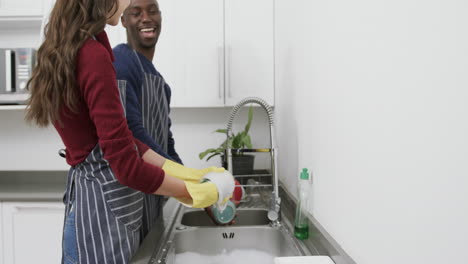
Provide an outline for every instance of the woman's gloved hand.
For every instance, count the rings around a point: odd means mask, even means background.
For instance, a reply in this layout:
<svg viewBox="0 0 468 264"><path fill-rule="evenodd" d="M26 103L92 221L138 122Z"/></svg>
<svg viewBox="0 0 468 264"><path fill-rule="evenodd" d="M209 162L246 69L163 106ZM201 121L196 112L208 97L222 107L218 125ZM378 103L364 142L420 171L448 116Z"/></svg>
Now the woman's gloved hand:
<svg viewBox="0 0 468 264"><path fill-rule="evenodd" d="M189 207L198 208L204 208L208 207L212 205L218 201L218 192L217 187L213 182L207 181L202 183L198 183L191 181L185 181L186 188L192 199L188 198L177 198L178 201L185 205Z"/></svg>
<svg viewBox="0 0 468 264"><path fill-rule="evenodd" d="M218 207L219 205L221 210L224 210L227 201L232 197L234 190L235 186L235 182L234 178L230 172L228 171L225 171L221 172L213 172L207 173L204 177L204 179L209 181L216 185L218 192Z"/></svg>
<svg viewBox="0 0 468 264"><path fill-rule="evenodd" d="M185 181L186 188L192 199L188 198L178 198L179 201L187 206L197 208L204 208L212 205L217 202L219 207L223 210L226 206L226 202L231 198L234 190L234 178L229 171L224 171L222 172L211 172L206 174L203 179L201 183L196 182L192 181Z"/></svg>
<svg viewBox="0 0 468 264"><path fill-rule="evenodd" d="M225 170L224 168L212 167L201 169L188 168L178 163L172 161L167 158L162 168L168 175L187 181L199 182L204 175L210 172L224 172Z"/></svg>

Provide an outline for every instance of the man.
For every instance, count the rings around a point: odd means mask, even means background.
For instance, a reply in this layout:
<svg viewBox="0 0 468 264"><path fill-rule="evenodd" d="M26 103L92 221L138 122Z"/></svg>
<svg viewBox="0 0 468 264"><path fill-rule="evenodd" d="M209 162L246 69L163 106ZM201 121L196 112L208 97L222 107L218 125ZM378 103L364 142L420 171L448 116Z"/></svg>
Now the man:
<svg viewBox="0 0 468 264"><path fill-rule="evenodd" d="M120 44L113 49L115 60L114 65L119 83L124 82L125 90L121 92L128 124L135 137L144 143L156 152L169 159L182 164L181 160L175 149L175 143L170 129L171 123L169 116L171 91L161 75L155 68L152 62L154 57L155 47L161 31L161 14L157 0L132 0L130 4L121 17L121 21L127 32L127 44ZM150 195L145 198L145 212L142 230L142 240L151 227L152 223L161 215L164 198L156 195Z"/></svg>

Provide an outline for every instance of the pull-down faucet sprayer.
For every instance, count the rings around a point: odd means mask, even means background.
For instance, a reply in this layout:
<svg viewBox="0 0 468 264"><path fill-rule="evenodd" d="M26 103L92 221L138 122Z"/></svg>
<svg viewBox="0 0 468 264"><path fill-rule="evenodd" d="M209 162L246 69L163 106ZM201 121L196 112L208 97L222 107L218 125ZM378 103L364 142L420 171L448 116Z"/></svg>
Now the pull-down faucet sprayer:
<svg viewBox="0 0 468 264"><path fill-rule="evenodd" d="M278 190L279 182L277 172L277 157L275 133L273 125L274 123L273 110L269 104L262 99L254 97L249 97L242 100L234 106L232 110L228 121L226 134L229 139L233 134L232 129L233 121L241 107L247 104L251 103L255 103L259 105L267 112L270 129L270 146L271 146L269 150L271 159L271 165L272 183L273 189L271 202L270 207L268 213L268 217L270 221L274 222L278 222L280 219L280 207L281 201ZM231 172L233 172L232 163L232 152L242 152L242 150L232 149L228 146L226 146L228 169ZM265 149L257 150L254 149L250 150L245 151L247 152L265 152Z"/></svg>

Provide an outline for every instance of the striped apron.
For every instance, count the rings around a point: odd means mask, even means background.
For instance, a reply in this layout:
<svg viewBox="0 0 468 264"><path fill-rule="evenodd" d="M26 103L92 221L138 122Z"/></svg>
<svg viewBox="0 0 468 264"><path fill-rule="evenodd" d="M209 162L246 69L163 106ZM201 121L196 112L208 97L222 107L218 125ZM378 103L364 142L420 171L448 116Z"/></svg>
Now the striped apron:
<svg viewBox="0 0 468 264"><path fill-rule="evenodd" d="M141 242L150 230L156 220L162 219L162 209L165 198L158 195L146 194L123 185L118 182L107 161L106 161L101 147L97 144L84 161L69 170L66 189L64 197L65 207L65 221L70 212L73 203L74 208L77 242L77 246L79 263L94 264L124 264L128 263L137 250ZM165 82L161 77L145 73L140 60L139 62L144 74L143 90L141 102L144 126L154 139L167 151L167 135L169 119L168 115L169 111L164 89ZM126 82L119 80L118 85L121 100L125 110Z"/></svg>
<svg viewBox="0 0 468 264"><path fill-rule="evenodd" d="M166 95L165 86L166 84L164 80L161 76L154 75L146 72L136 51L133 52L143 73L142 94L139 100L141 107L143 126L152 139L160 145L165 153L167 153L168 145L169 117L169 104ZM151 228L155 220L162 219L162 208L167 198L159 195L146 195L144 199L144 206L149 209L144 211L143 214L144 219L142 227L142 238L152 229ZM124 101L127 93L125 91L126 84L126 80L119 80L119 89Z"/></svg>

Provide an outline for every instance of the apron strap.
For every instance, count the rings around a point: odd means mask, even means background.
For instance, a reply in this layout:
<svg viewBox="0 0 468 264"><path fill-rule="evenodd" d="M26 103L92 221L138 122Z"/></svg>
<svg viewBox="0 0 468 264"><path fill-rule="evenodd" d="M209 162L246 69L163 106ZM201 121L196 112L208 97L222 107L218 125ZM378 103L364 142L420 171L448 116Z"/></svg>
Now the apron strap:
<svg viewBox="0 0 468 264"><path fill-rule="evenodd" d="M145 73L146 73L143 66L141 61L139 57L137 52L134 50L133 51L137 59L140 66L142 72Z"/></svg>
<svg viewBox="0 0 468 264"><path fill-rule="evenodd" d="M76 172L74 168L70 168L69 173L68 178L67 185L64 197L65 208L66 214L67 215L69 214L72 205L75 200L75 176Z"/></svg>

